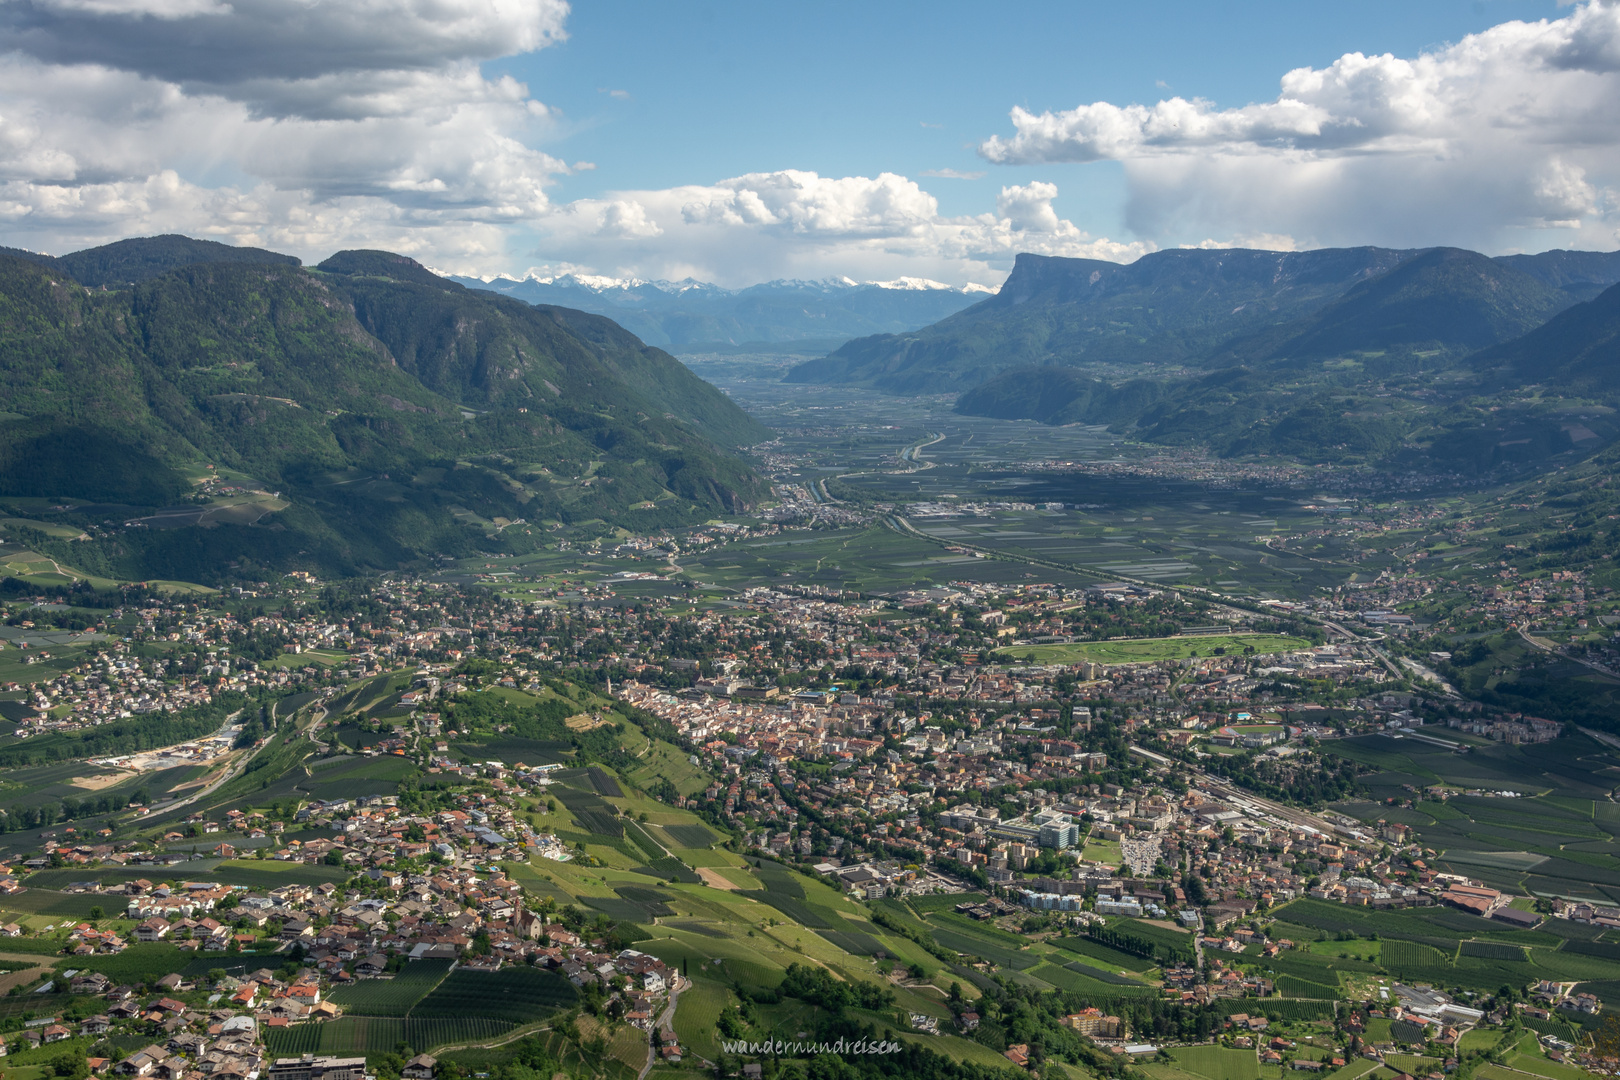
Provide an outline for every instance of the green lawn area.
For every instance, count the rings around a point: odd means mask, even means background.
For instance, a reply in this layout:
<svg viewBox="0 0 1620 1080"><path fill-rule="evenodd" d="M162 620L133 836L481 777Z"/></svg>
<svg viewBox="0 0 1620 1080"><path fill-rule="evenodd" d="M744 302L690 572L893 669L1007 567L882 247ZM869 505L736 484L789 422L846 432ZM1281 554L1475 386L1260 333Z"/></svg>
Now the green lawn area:
<svg viewBox="0 0 1620 1080"><path fill-rule="evenodd" d="M1490 1080L1524 1080L1526 1073L1546 1077L1550 1080L1580 1080L1589 1075L1577 1067L1557 1064L1541 1057L1531 1057L1523 1054L1513 1056L1506 1067L1489 1064L1481 1065L1475 1075Z"/></svg>
<svg viewBox="0 0 1620 1080"><path fill-rule="evenodd" d="M1042 664L1058 664L1088 661L1103 663L1131 663L1215 655L1215 649L1224 649L1226 654L1241 654L1251 647L1256 653L1277 653L1308 647L1310 643L1302 639L1277 635L1255 634L1251 635L1218 635L1005 647L995 650L994 656L1005 659L1023 659Z"/></svg>
<svg viewBox="0 0 1620 1080"><path fill-rule="evenodd" d="M1155 1060L1151 1060L1136 1066L1140 1073L1153 1080L1208 1080L1199 1074L1189 1072L1184 1069ZM1065 1076L1091 1077L1090 1073L1082 1070L1077 1066L1067 1066ZM1044 1067L1049 1070L1051 1062Z"/></svg>
<svg viewBox="0 0 1620 1080"><path fill-rule="evenodd" d="M1534 1052L1521 1052L1508 1057L1506 1063L1509 1068L1546 1077L1550 1080L1579 1080L1587 1074L1577 1067L1551 1061L1542 1054L1538 1045Z"/></svg>
<svg viewBox="0 0 1620 1080"><path fill-rule="evenodd" d="M1432 1071L1438 1071L1443 1063L1437 1059L1421 1055L1385 1054L1385 1064L1413 1075L1426 1074Z"/></svg>
<svg viewBox="0 0 1620 1080"><path fill-rule="evenodd" d="M515 705L525 707L539 703L543 698L526 691L497 685L488 688L482 691L503 699Z"/></svg>
<svg viewBox="0 0 1620 1080"><path fill-rule="evenodd" d="M265 662L263 666L278 668L298 668L314 665L319 665L328 667L350 660L349 654L337 651L309 649L299 653L282 653Z"/></svg>
<svg viewBox="0 0 1620 1080"><path fill-rule="evenodd" d="M1215 1080L1255 1080L1258 1076L1258 1059L1254 1050L1230 1049L1211 1044L1176 1048L1169 1052L1182 1069Z"/></svg>
<svg viewBox="0 0 1620 1080"><path fill-rule="evenodd" d="M1117 867L1123 859L1121 848L1118 841L1090 840L1084 845L1081 854L1084 859Z"/></svg>
<svg viewBox="0 0 1620 1080"><path fill-rule="evenodd" d="M1376 961L1381 957L1382 941L1358 939L1349 941L1312 941L1305 947L1310 953L1331 958L1346 957L1372 961Z"/></svg>

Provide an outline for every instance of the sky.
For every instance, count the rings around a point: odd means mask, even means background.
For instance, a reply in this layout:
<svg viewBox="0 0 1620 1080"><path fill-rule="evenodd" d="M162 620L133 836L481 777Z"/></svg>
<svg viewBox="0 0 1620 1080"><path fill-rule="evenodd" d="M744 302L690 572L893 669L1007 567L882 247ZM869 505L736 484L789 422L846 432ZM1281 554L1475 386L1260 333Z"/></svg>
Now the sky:
<svg viewBox="0 0 1620 1080"><path fill-rule="evenodd" d="M0 244L59 254L125 237L170 232L283 250L313 263L344 247L402 251L441 271L483 276L568 273L713 281L733 288L782 277L1000 284L1018 252L1125 261L1168 247L1459 246L1494 253L1620 247L1620 1L1199 2L820 3L510 0L0 0Z"/></svg>

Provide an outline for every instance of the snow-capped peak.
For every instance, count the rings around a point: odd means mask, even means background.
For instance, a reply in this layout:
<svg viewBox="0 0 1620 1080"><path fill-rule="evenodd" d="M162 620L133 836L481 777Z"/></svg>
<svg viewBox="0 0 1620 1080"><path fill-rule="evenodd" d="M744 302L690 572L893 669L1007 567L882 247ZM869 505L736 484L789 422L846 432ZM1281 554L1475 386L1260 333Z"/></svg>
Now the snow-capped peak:
<svg viewBox="0 0 1620 1080"><path fill-rule="evenodd" d="M599 294L616 291L627 292L643 288L649 288L668 294L680 294L695 290L725 292L717 286L690 278L679 281L598 275L571 270L563 273L552 273L530 270L524 277L518 278L503 274L493 278L482 278L487 283L498 280L515 284L531 283L566 288L581 288Z"/></svg>
<svg viewBox="0 0 1620 1080"><path fill-rule="evenodd" d="M569 273L551 277L535 277L531 279L540 284L546 284L581 287L598 293L613 290L629 290L650 283L644 279L634 278L617 278L608 276L576 273Z"/></svg>
<svg viewBox="0 0 1620 1080"><path fill-rule="evenodd" d="M905 276L888 281L870 281L865 284L885 289L907 291L961 291L949 285L930 279Z"/></svg>
<svg viewBox="0 0 1620 1080"><path fill-rule="evenodd" d="M964 294L994 294L999 292L999 288L971 282L959 287L946 284L932 279L905 276L888 281L868 281L863 284L874 287L902 291L946 291Z"/></svg>
<svg viewBox="0 0 1620 1080"><path fill-rule="evenodd" d="M780 279L767 282L754 287L816 289L826 291L845 289L875 288L894 291L911 291L915 292L938 291L966 294L983 293L996 293L999 289L972 283L959 287L926 278L906 276L887 281L869 280L861 281L843 275L817 280L791 279Z"/></svg>
<svg viewBox="0 0 1620 1080"><path fill-rule="evenodd" d="M556 274L546 269L531 269L522 278L503 273L475 278L486 284L500 283L514 285L527 283L564 288L579 288L598 294L649 289L670 295L699 291L720 295L730 295L742 290L732 290L688 277L679 281L598 275L571 270ZM761 283L747 288L834 290L873 288L895 291L923 292L936 291L968 295L997 293L999 288L972 283L958 287L923 277L904 276L885 281L871 280L862 281L841 275L818 280L780 279Z"/></svg>
<svg viewBox="0 0 1620 1080"><path fill-rule="evenodd" d="M731 291L711 283L699 281L689 277L677 282L673 282L665 280L654 280L647 283L653 287L663 292L673 294L679 294L697 290L721 293L727 293Z"/></svg>

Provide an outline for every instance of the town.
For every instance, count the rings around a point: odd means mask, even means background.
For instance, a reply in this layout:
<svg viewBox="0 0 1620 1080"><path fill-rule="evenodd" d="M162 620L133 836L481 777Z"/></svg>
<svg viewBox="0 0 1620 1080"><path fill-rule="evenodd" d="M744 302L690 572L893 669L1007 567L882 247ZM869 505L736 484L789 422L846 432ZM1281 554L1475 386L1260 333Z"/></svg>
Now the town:
<svg viewBox="0 0 1620 1080"><path fill-rule="evenodd" d="M1035 982L1075 1007L1060 1018L1095 1054L1138 1059L1202 1045L1323 1073L1430 1057L1443 1074L1489 1033L1529 1024L1540 1057L1602 1069L1603 984L1567 961L1620 918L1608 896L1572 881L1526 889L1458 866L1422 822L1542 802L1533 792L1449 780L1372 789L1379 746L1469 758L1571 741L1564 725L1448 695L1398 634L1374 631L1349 599L1244 606L1127 581L1086 587L958 581L883 595L791 585L749 587L728 604L692 608L683 596L618 596L639 572L525 584L491 566L468 586L412 576L334 586L301 574L211 599L131 594L86 626L71 647L27 642L7 763L24 777L73 745L106 749L110 729L150 717L195 735L88 756L102 789L6 809L13 858L0 909L21 915L0 932L51 948L8 980L26 994L68 992L74 1004L5 1038L12 1055L79 1038L92 1071L131 1076L433 1077L441 1047L531 1032L540 1054L701 1068L730 1068L712 1031L697 1031L680 998L715 1000L714 972L742 961L703 953L701 891L790 916L751 925L785 951L837 947L841 972L906 997L908 1036L989 1045L1011 1067L1042 1057L986 1019ZM43 596L12 605L11 625L39 636L71 605ZM678 558L681 542L660 535L600 548L603 558ZM1518 985L1485 985L1469 957L1530 959ZM498 985L513 1007L469 1020L459 1006ZM259 761L303 764L272 787L249 783ZM1145 1003L1205 1017L1179 1033ZM722 1029L761 1031L748 997ZM1428 941L1467 929L1461 953L1449 960ZM701 544L772 535L710 528ZM826 922L835 905L859 937ZM638 1031L639 1052L613 1031Z"/></svg>

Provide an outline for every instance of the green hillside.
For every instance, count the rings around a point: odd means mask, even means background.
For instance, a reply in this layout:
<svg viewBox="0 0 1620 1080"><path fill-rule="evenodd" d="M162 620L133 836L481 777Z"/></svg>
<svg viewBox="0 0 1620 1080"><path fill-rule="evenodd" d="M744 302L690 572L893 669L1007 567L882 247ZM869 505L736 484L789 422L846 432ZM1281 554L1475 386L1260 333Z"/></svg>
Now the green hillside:
<svg viewBox="0 0 1620 1080"><path fill-rule="evenodd" d="M1324 359L1356 355L1389 362L1453 357L1523 335L1559 311L1620 281L1620 258L1612 253L1556 251L1495 259L1457 249L1404 250L1352 248L1293 252L1245 250L1177 250L1152 253L1131 264L1021 254L999 294L919 331L863 337L790 370L788 382L853 383L892 393L963 392L1011 371L1032 367L1089 367L1113 380L1181 368Z"/></svg>
<svg viewBox="0 0 1620 1080"><path fill-rule="evenodd" d="M965 391L1007 370L1033 365L1170 365L1199 362L1224 342L1280 326L1322 307L1361 281L1392 269L1414 253L1373 248L1288 253L1241 250L1157 252L1130 265L1019 254L1012 274L997 295L927 328L906 335L879 335L850 342L827 357L796 366L787 377L794 382L855 382L893 393Z"/></svg>
<svg viewBox="0 0 1620 1080"><path fill-rule="evenodd" d="M1609 444L1620 432L1613 421L1620 296L1613 287L1587 303L1571 302L1620 270L1620 258L1597 252L1564 252L1500 259L1444 247L1411 254L1387 271L1367 276L1310 312L1251 334L1236 336L1178 365L1095 365L1074 351L994 374L958 396L957 412L1054 424L1095 423L1156 443L1205 446L1222 455L1281 454L1323 463L1366 464L1472 476L1564 464ZM1005 356L1019 356L1019 335L1034 319L1059 320L1088 303L1071 273L1066 285L1021 285L1024 306L996 322L987 316L971 333L984 336L1005 323L1011 344ZM1166 302L1124 327L1162 321L1199 275L1184 274L1165 283ZM1202 299L1209 324L1221 323L1232 294L1210 287ZM1183 253L1187 265L1229 253ZM945 367L963 380L989 369ZM1278 295L1299 292L1279 278ZM921 333L945 336L948 322ZM1076 273L1092 266L1077 260Z"/></svg>
<svg viewBox="0 0 1620 1080"><path fill-rule="evenodd" d="M248 263L299 266L302 262L295 257L257 248L237 247L221 243L170 234L155 237L133 238L57 257L11 248L0 248L0 254L9 255L52 267L81 284L95 288L121 286L143 281L179 267L204 263Z"/></svg>
<svg viewBox="0 0 1620 1080"><path fill-rule="evenodd" d="M232 562L341 571L400 566L432 555L521 546L551 523L622 522L654 527L747 507L765 488L729 448L767 438L769 433L683 365L598 316L531 306L442 280L409 259L380 252L346 252L311 271L287 257L167 264L210 256L218 246L158 237L51 261L0 255L0 496L66 501L70 524L90 529L91 538L52 553L65 562L105 577L216 580ZM89 290L66 276L63 267L77 264L142 280L125 289ZM228 479L236 495L223 506L210 483Z"/></svg>
<svg viewBox="0 0 1620 1080"><path fill-rule="evenodd" d="M358 321L388 349L402 368L428 388L470 408L587 408L627 393L652 415L689 424L719 444L734 446L762 442L771 435L717 389L695 377L668 353L648 346L605 317L559 307L533 306L489 292L471 291L436 276L410 260L381 252L343 252L323 262L318 270L341 279L341 290L352 300Z"/></svg>
<svg viewBox="0 0 1620 1080"><path fill-rule="evenodd" d="M1566 310L1526 336L1480 353L1470 363L1489 379L1514 382L1529 381L1556 381L1562 385L1600 393L1620 390L1620 286L1610 288L1594 299Z"/></svg>
<svg viewBox="0 0 1620 1080"><path fill-rule="evenodd" d="M1315 360L1361 355L1384 370L1406 365L1427 366L1523 335L1569 305L1571 297L1517 268L1469 251L1442 247L1418 254L1391 271L1355 285L1340 298L1295 325L1231 347L1233 358L1298 364Z"/></svg>

